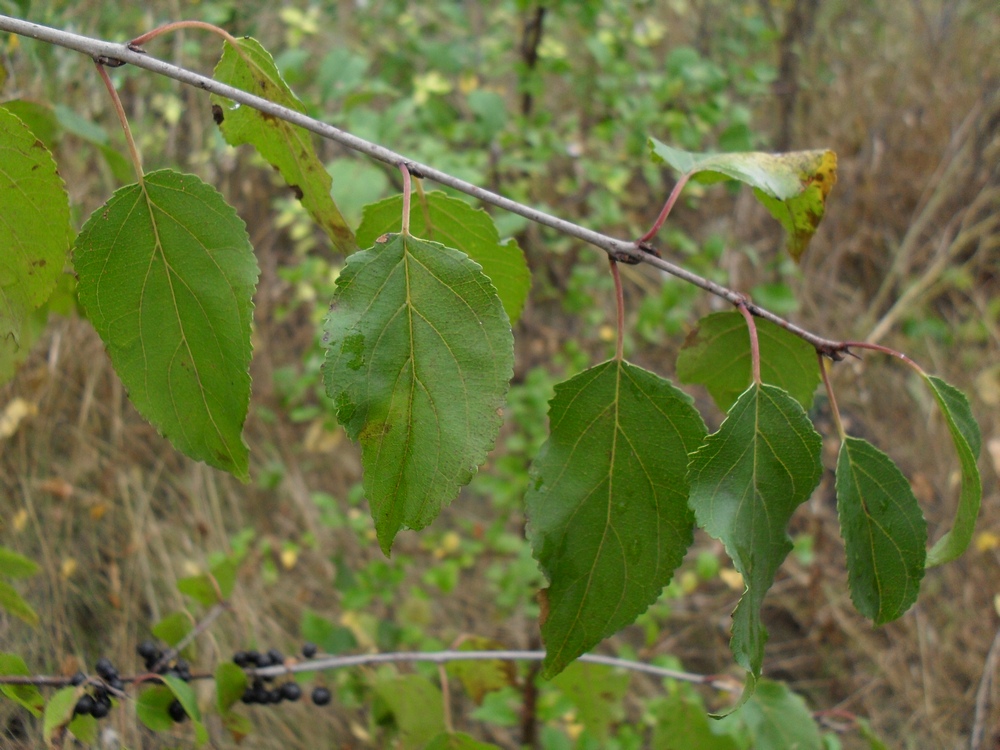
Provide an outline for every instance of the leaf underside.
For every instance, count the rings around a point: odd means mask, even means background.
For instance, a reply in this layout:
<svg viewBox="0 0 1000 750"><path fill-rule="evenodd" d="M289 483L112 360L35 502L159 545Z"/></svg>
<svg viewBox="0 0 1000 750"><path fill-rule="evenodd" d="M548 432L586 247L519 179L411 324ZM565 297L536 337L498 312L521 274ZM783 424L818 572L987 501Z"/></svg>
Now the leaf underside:
<svg viewBox="0 0 1000 750"><path fill-rule="evenodd" d="M734 311L710 314L698 321L697 327L689 334L678 356L676 367L677 377L681 382L704 385L720 409L727 411L752 381L750 341L746 321L740 313ZM807 410L811 407L815 391L821 379L814 348L805 341L770 321L758 318L755 322L759 341L761 376L763 382L778 386L785 390Z"/></svg>
<svg viewBox="0 0 1000 750"><path fill-rule="evenodd" d="M927 566L932 567L954 560L966 550L971 542L982 499L982 481L978 470L977 461L981 448L981 434L967 398L963 393L940 378L928 375L924 378L932 390L940 408L944 414L960 462L961 472L961 487L958 505L952 527L932 547L927 556Z"/></svg>
<svg viewBox="0 0 1000 750"><path fill-rule="evenodd" d="M785 529L794 510L809 497L823 472L820 461L821 440L800 405L784 391L774 386L754 384L736 401L719 430L708 437L691 459L688 477L690 484L690 502L700 527L722 542L747 587L734 613L731 646L736 661L749 672L744 702L749 696L762 668L767 633L760 616L764 595L771 585L778 567L793 547Z"/></svg>
<svg viewBox="0 0 1000 750"><path fill-rule="evenodd" d="M424 528L474 475L493 444L501 422L502 407L513 368L513 340L508 319L490 281L463 252L404 235L394 235L370 249L351 256L338 279L334 301L324 326L329 346L324 365L325 387L350 438L361 442L365 492L370 502L380 545L387 555L397 532L403 528Z"/></svg>
<svg viewBox="0 0 1000 750"><path fill-rule="evenodd" d="M699 181L710 183L726 179L736 180L751 186L757 198L786 231L789 252L796 261L800 260L825 213L826 200L836 181L837 158L831 150L814 150L773 154L760 152L712 153L693 153L669 146L653 138L649 138L654 159L667 163L681 174L696 175Z"/></svg>
<svg viewBox="0 0 1000 750"><path fill-rule="evenodd" d="M214 115L226 140L232 146L250 144L279 172L312 217L328 235L336 248L347 255L356 249L354 236L330 195L331 177L317 155L309 131L285 121L213 94ZM304 114L305 108L282 78L270 54L254 38L238 39L239 51L226 41L221 59L214 72L214 79Z"/></svg>
<svg viewBox="0 0 1000 750"><path fill-rule="evenodd" d="M544 593L548 611L541 628L547 651L543 673L550 678L603 639L631 623L657 599L691 544L693 518L687 503L687 456L705 436L705 426L687 396L660 377L626 362L609 361L594 367L557 386L550 408L551 433L532 469L534 480L525 499L529 537L534 553L551 585Z"/></svg>
<svg viewBox="0 0 1000 750"><path fill-rule="evenodd" d="M107 203L90 217L77 239L74 254L81 303L107 348L114 366L138 411L184 454L227 471L244 480L248 479L248 450L240 434L249 408L252 298L259 271L243 223L218 192L194 176L163 170L146 175L143 186L136 184L117 190Z"/></svg>

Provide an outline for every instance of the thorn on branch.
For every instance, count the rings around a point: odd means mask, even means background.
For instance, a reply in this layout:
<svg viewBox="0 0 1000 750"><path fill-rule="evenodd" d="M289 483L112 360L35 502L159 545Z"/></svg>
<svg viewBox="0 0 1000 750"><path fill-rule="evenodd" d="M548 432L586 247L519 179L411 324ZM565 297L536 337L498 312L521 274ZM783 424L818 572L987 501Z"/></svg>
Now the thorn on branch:
<svg viewBox="0 0 1000 750"><path fill-rule="evenodd" d="M661 253L654 247L646 241L640 241L636 243L638 248L642 251L657 258L663 259Z"/></svg>

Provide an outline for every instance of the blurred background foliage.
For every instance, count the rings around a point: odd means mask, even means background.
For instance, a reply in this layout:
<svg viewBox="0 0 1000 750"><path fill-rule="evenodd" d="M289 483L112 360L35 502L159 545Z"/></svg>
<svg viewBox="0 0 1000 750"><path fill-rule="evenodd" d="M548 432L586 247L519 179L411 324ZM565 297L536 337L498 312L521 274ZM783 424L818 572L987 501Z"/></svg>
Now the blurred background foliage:
<svg viewBox="0 0 1000 750"><path fill-rule="evenodd" d="M310 114L428 164L601 231L636 238L653 222L672 177L647 157L647 136L693 150L833 148L839 155L839 181L820 230L800 267L784 257L779 230L745 190L690 185L660 236L664 254L825 336L875 339L903 351L969 393L983 429L985 496L976 547L957 563L928 572L918 605L900 621L874 631L849 605L830 476L792 523L797 546L768 597L768 677L785 680L815 708L860 713L895 747L957 747L972 729L974 697L997 620L1000 569L1000 217L1000 25L994 0L755 0L577 0L244 2L160 0L136 3L0 0L0 11L81 33L123 42L169 20L202 19L263 42ZM72 279L32 352L0 401L29 415L0 439L0 540L45 566L25 595L43 615L40 634L0 614L0 640L40 671L67 673L110 654L122 670L153 623L192 604L177 593L176 580L205 570L223 554L243 560L231 611L199 643L196 661L204 671L239 648L276 646L290 652L305 638L327 651L444 648L470 633L513 647L539 647L535 593L542 580L523 540L522 500L531 461L543 441L553 384L613 352L613 290L602 253L500 211L493 214L503 236L516 236L534 271L532 299L515 332L519 356L501 438L485 469L428 531L401 535L391 559L381 557L361 490L359 461L321 392L318 329L342 262L275 173L250 151L225 146L203 93L125 66L114 71L147 169L169 166L197 173L220 189L246 221L263 271L256 303L253 403L247 428L254 480L248 487L176 455L130 407L95 334L73 311ZM130 176L112 107L89 62L78 54L15 37L0 38L0 94L53 148L73 201L77 226ZM635 676L597 725L572 684L534 684L534 668L521 665L515 685L489 695L480 706L452 690L458 727L506 747L630 748L666 742L661 726L667 701L719 708L723 697ZM834 380L852 431L882 445L909 475L934 531L948 523L956 494L955 464L942 421L906 372L881 358L837 365ZM660 602L603 650L707 673L729 672L728 618L741 589L720 546L701 535ZM391 706L370 712L384 669L323 674L336 697L334 712L287 705L262 716L253 747L385 746L394 730ZM629 358L666 375L696 318L718 308L718 300L647 268L625 269ZM400 190L398 171L319 142L342 213L356 226L364 205ZM208 74L221 52L215 37L187 29L149 43L148 52ZM186 735L150 739L123 710L111 723L128 746L183 745ZM831 719L829 747L869 747L858 731ZM5 702L0 729L12 741L36 731ZM692 390L710 425L722 420L703 392ZM985 726L1000 731L1000 698L994 698Z"/></svg>

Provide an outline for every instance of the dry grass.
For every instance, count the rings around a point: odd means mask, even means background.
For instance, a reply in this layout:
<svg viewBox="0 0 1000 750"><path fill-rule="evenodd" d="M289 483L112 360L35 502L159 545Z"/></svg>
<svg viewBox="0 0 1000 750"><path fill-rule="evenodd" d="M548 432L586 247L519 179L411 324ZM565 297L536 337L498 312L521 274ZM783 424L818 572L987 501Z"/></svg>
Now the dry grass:
<svg viewBox="0 0 1000 750"><path fill-rule="evenodd" d="M986 655L999 626L994 597L1000 594L1000 549L989 535L1000 535L1000 398L987 370L1000 362L1000 228L1000 153L996 15L989 2L925 3L838 5L805 47L807 87L797 123L797 146L827 142L840 154L840 179L829 214L802 271L800 321L831 335L876 338L907 353L969 394L991 454L980 458L985 488L978 538L982 543L957 562L928 572L917 606L897 622L874 631L849 603L830 475L794 521L795 531L813 535L816 559L808 566L793 558L785 564L768 602L767 617L772 634L765 671L807 695L814 708L858 712L895 748L966 748ZM274 487L246 486L179 456L134 413L91 327L79 320L56 320L18 377L0 391L0 405L18 396L38 406L38 413L0 445L1 541L38 560L44 569L25 593L45 618L37 633L0 614L0 643L43 671L67 674L105 654L127 664L151 622L185 605L175 588L176 579L206 566L209 553L229 550L234 536L247 527L274 548L312 533L316 539L274 585L262 578L263 548L253 545L227 616L199 641L198 663L206 668L247 644L293 648L304 607L338 619L331 552L359 565L380 553L350 535L321 525L309 493L318 489L343 498L360 477L356 451L343 440L319 454L304 449L307 427L286 421L271 390L271 370L301 356L311 334L270 317L289 291L276 275L284 240L262 209L272 193L250 170L212 167L248 221L264 272L257 304L254 406L246 432L256 466L281 465L281 479ZM853 430L887 450L911 478L935 536L947 527L957 494L956 465L946 427L906 371L876 356L837 367L835 385ZM676 654L690 669L713 672L729 670L728 617L737 596L722 584L702 587L676 607L670 629L652 651ZM360 746L369 721L363 706L320 712L301 705L262 712L253 748ZM437 601L426 628L446 642L463 630L499 636L510 646L528 646L535 625L521 620L496 622L486 589L470 577L465 590ZM130 747L185 746L187 734L155 739L137 725L132 711L115 711L109 724ZM751 207L730 232L735 244L756 244L766 253L774 238ZM84 164L72 191L88 207L106 193ZM950 346L916 328L907 335L901 323L935 318L955 334ZM999 689L987 692L983 724L988 739L1000 732ZM531 358L547 356L553 341L519 342ZM746 289L763 273L734 258ZM429 553L408 535L400 540L406 553L429 560ZM552 321L528 317L522 332L545 334ZM480 511L460 502L437 526ZM0 726L14 714L9 703L2 703ZM639 682L637 694L652 692L656 686ZM275 421L263 418L262 406L279 414ZM859 747L856 736L846 735L844 747Z"/></svg>

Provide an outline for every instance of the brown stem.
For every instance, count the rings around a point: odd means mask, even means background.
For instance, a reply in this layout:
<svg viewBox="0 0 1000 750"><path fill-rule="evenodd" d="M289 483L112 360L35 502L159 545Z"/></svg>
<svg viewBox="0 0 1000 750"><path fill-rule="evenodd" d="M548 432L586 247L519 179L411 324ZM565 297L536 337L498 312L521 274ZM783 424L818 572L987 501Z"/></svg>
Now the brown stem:
<svg viewBox="0 0 1000 750"><path fill-rule="evenodd" d="M614 281L616 301L616 348L615 359L620 363L623 359L623 353L625 318L623 287L621 277L617 261L610 257L608 259Z"/></svg>
<svg viewBox="0 0 1000 750"><path fill-rule="evenodd" d="M401 225L401 231L403 235L409 235L410 231L410 213L412 186L411 185L411 175L406 163L401 162L398 166L402 174L403 182L403 199Z"/></svg>
<svg viewBox="0 0 1000 750"><path fill-rule="evenodd" d="M761 385L760 360L760 355L758 335L753 315L749 310L746 303L741 302L737 307L747 322L750 340L751 360L753 380L756 385Z"/></svg>
<svg viewBox="0 0 1000 750"><path fill-rule="evenodd" d="M828 361L821 353L817 352L818 365L827 394L833 419L839 436L842 442L846 439L846 435L835 396L829 376L828 367Z"/></svg>
<svg viewBox="0 0 1000 750"><path fill-rule="evenodd" d="M126 114L116 89L107 72L105 65L95 59L95 64L102 79L111 97L125 136L130 156L137 176L137 180L140 186L144 186L144 175L139 154L129 126Z"/></svg>
<svg viewBox="0 0 1000 750"><path fill-rule="evenodd" d="M885 346L865 341L846 341L841 343L844 351L848 351L854 348L866 349L879 352L899 359L912 368L919 374L924 375L923 369L915 362L903 353Z"/></svg>
<svg viewBox="0 0 1000 750"><path fill-rule="evenodd" d="M681 176L676 183L656 220L652 226L638 241L640 243L648 242L656 235L668 217L681 191L691 177L691 172Z"/></svg>

